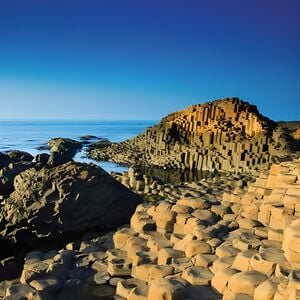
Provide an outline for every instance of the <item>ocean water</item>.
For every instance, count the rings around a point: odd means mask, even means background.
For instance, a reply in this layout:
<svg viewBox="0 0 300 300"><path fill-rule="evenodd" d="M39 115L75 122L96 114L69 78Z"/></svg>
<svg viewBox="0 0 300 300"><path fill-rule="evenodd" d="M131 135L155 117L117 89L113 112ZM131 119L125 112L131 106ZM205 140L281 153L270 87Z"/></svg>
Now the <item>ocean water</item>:
<svg viewBox="0 0 300 300"><path fill-rule="evenodd" d="M93 135L99 138L106 138L113 142L120 142L140 134L148 127L154 125L157 121L148 121L143 120L139 121L130 120L126 121L59 121L55 120L43 121L31 120L33 121L12 120L8 121L0 121L0 151L17 150L25 151L35 155L46 151L37 150L38 146L46 145L47 141L52 138L59 137L69 138L77 140L82 136L87 135ZM81 151L73 158L77 161L86 162L92 162L98 164L108 172L114 171L121 172L128 170L126 166L108 162L99 162L89 159L84 156L84 151Z"/></svg>

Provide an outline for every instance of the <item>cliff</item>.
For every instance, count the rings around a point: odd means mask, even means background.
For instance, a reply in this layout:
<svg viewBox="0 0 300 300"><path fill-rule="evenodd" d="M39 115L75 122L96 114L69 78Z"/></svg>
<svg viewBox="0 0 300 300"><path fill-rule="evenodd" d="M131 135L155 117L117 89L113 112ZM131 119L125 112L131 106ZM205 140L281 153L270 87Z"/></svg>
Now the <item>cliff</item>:
<svg viewBox="0 0 300 300"><path fill-rule="evenodd" d="M167 168L177 168L195 170L242 172L248 172L259 169L279 157L286 156L290 151L290 141L292 137L284 127L260 114L256 106L252 105L237 98L227 98L188 107L187 109L173 113L162 119L160 123L147 129L144 133L130 140L104 148L92 148L88 154L95 159L101 159L137 165L156 166Z"/></svg>

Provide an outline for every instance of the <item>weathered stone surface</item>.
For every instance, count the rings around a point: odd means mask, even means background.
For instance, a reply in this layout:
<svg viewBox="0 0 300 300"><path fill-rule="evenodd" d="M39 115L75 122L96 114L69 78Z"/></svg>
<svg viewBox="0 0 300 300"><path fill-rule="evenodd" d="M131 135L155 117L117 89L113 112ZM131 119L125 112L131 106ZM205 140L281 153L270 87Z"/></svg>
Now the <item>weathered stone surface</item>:
<svg viewBox="0 0 300 300"><path fill-rule="evenodd" d="M60 154L63 155L71 155L75 153L77 151L81 149L82 145L80 142L67 138L55 138L48 141L48 144L51 152L55 152Z"/></svg>
<svg viewBox="0 0 300 300"><path fill-rule="evenodd" d="M124 298L128 298L132 290L138 287L141 290L146 287L146 283L143 281L138 279L132 278L130 279L122 280L118 281L117 285L116 294Z"/></svg>
<svg viewBox="0 0 300 300"><path fill-rule="evenodd" d="M164 299L173 300L177 300L184 299L185 294L185 288L183 284L175 280L159 279L152 281L150 285L148 297L148 300L166 300Z"/></svg>
<svg viewBox="0 0 300 300"><path fill-rule="evenodd" d="M30 162L32 161L34 157L29 153L24 151L15 150L11 150L6 152L10 159L10 162L13 163Z"/></svg>
<svg viewBox="0 0 300 300"><path fill-rule="evenodd" d="M192 267L185 270L182 275L182 278L189 282L190 284L195 285L209 285L213 275L207 268L199 267Z"/></svg>
<svg viewBox="0 0 300 300"><path fill-rule="evenodd" d="M214 275L211 282L212 287L214 287L219 293L223 294L226 286L230 278L237 273L238 273L238 271L234 269L226 268L227 269L222 269L214 274Z"/></svg>
<svg viewBox="0 0 300 300"><path fill-rule="evenodd" d="M228 289L236 293L246 294L250 296L253 296L256 288L258 286L263 282L267 280L268 278L267 276L255 271L247 271L245 272L241 272L234 275L229 279L228 284Z"/></svg>
<svg viewBox="0 0 300 300"><path fill-rule="evenodd" d="M58 137L60 138L55 138L48 141L48 145L50 150L50 156L48 160L48 164L52 166L55 166L66 163L68 161L72 160L73 157L76 153L78 151L82 148L82 143L68 138L62 138Z"/></svg>
<svg viewBox="0 0 300 300"><path fill-rule="evenodd" d="M106 297L106 288L108 287L107 299L123 300L170 299L209 300L258 299L291 300L299 298L300 284L299 265L297 261L298 246L297 242L299 211L297 201L287 203L283 200L286 195L298 197L298 188L300 176L300 159L275 165L270 171L262 171L256 181L250 180L248 190L242 181L228 189L225 198L215 192L220 184L220 191L233 181L241 181L242 175L228 175L228 182L223 176L213 181L201 181L201 183L188 183L177 187L181 195L174 199L138 205L131 219L131 223L101 237L95 233L85 234L81 240L68 243L63 250L53 250L45 253L40 250L28 253L25 259L22 274L18 281L4 283L0 285L0 295L7 296L10 287L23 283L9 299L28 292L27 299L44 299L45 295L56 299L93 299L98 297ZM133 172L132 185L140 180L141 173ZM164 183L152 183L157 191L165 190ZM208 189L197 194L197 190L200 186ZM150 219L153 227L146 225ZM115 287L118 294L113 296ZM38 182L32 181L38 188Z"/></svg>
<svg viewBox="0 0 300 300"><path fill-rule="evenodd" d="M258 286L257 287L254 292L254 300L262 300L260 299L269 300L273 300L273 298L277 290L277 284L273 281L270 279L266 281L265 281Z"/></svg>
<svg viewBox="0 0 300 300"><path fill-rule="evenodd" d="M210 254L212 250L210 245L207 243L203 241L197 240L192 240L186 244L185 251L186 256L190 258L198 254Z"/></svg>
<svg viewBox="0 0 300 300"><path fill-rule="evenodd" d="M31 234L38 237L53 236L54 232L61 233L80 232L96 227L106 229L114 228L127 222L128 221L136 206L141 200L137 195L130 191L115 180L100 168L96 166L72 162L50 169L42 169L38 171L32 168L23 172L15 178L14 185L15 190L7 201L7 203L3 210L3 214L7 222L13 227L18 228L25 221ZM21 241L26 243L26 240Z"/></svg>
<svg viewBox="0 0 300 300"><path fill-rule="evenodd" d="M285 229L283 237L282 250L283 248L286 257L290 262L295 264L299 266L300 268L300 219L294 221Z"/></svg>
<svg viewBox="0 0 300 300"><path fill-rule="evenodd" d="M0 195L8 195L13 192L14 188L14 179L17 175L31 167L33 165L30 163L10 163L9 165L1 169L0 170Z"/></svg>
<svg viewBox="0 0 300 300"><path fill-rule="evenodd" d="M0 152L0 169L4 168L4 167L8 166L11 161L11 160L8 154L3 152Z"/></svg>
<svg viewBox="0 0 300 300"><path fill-rule="evenodd" d="M118 162L129 163L135 165L149 165L170 168L183 168L212 171L219 170L234 172L250 172L261 167L289 148L286 137L287 131L259 113L256 107L236 98L228 98L198 105L193 105L182 111L173 113L162 119L161 123L147 129L143 134L132 139L121 143L99 148L93 147L88 154L95 159L104 160L110 159ZM295 139L290 135L291 140Z"/></svg>

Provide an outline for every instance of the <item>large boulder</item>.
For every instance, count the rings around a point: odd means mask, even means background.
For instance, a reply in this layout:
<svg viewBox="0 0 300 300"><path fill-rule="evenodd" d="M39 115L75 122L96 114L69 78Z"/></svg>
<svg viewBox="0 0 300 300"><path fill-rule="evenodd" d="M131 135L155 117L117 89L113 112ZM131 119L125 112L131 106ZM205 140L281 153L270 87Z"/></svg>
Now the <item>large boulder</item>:
<svg viewBox="0 0 300 300"><path fill-rule="evenodd" d="M16 176L25 170L31 167L33 163L28 162L26 163L11 163L7 166L1 169L0 170L0 195L8 195L13 192L14 188L13 183Z"/></svg>
<svg viewBox="0 0 300 300"><path fill-rule="evenodd" d="M86 231L90 229L96 229L100 230L113 229L128 222L136 207L142 200L139 196L129 190L98 166L91 164L84 164L71 161L62 165L51 168L43 168L39 170L32 168L28 169L17 176L14 181L14 191L7 200L2 213L7 223L6 230L4 236L13 242L21 242L25 243L28 235L38 238L43 238L47 237L52 238L66 234L72 234ZM22 233L16 238L15 233L21 231Z"/></svg>
<svg viewBox="0 0 300 300"><path fill-rule="evenodd" d="M93 148L100 149L108 147L113 144L112 142L107 139L101 139L95 142L90 145L89 144L89 149L95 149Z"/></svg>
<svg viewBox="0 0 300 300"><path fill-rule="evenodd" d="M1 152L0 153L0 169L2 169L4 167L8 166L8 165L10 162L10 158L8 154Z"/></svg>
<svg viewBox="0 0 300 300"><path fill-rule="evenodd" d="M6 152L7 154L10 158L10 162L13 163L26 162L30 162L32 161L34 157L29 153L24 151L16 150L11 150Z"/></svg>
<svg viewBox="0 0 300 300"><path fill-rule="evenodd" d="M51 155L48 162L49 164L54 166L57 165L62 164L66 162L71 160L76 153L77 152L82 148L82 143L68 138L64 138L58 137L60 138L55 138L48 141L48 143L50 150Z"/></svg>

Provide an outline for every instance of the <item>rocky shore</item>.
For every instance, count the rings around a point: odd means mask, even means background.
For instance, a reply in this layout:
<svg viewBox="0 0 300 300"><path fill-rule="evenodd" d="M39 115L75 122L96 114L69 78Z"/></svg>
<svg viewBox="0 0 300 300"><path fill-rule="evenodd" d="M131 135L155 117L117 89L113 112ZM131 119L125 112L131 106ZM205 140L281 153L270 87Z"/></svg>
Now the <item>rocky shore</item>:
<svg viewBox="0 0 300 300"><path fill-rule="evenodd" d="M274 122L260 115L256 107L235 98L229 98L191 107L184 111L171 114L160 123L134 139L116 144L104 139L96 140L94 136L84 136L78 141L59 137L48 141L47 148L50 152L33 156L23 151L11 151L0 154L0 299L37 299L46 300L59 299L172 300L241 300L292 300L300 298L300 170L298 122ZM210 177L190 181L168 182L145 173L147 165L175 171L186 169L214 171ZM132 164L127 172L109 174L95 164L86 164L73 161L72 156L85 145L89 145L89 155L94 158Z"/></svg>
<svg viewBox="0 0 300 300"><path fill-rule="evenodd" d="M124 175L114 174L115 177L143 196L149 195L148 200L138 205L132 214L129 224L101 235L88 230L85 235L66 244L61 248L39 246L26 254L24 261L18 265L12 256L1 261L0 275L2 279L0 286L0 296L5 299L160 299L298 299L300 288L300 238L299 234L300 218L300 159L273 165L269 171L263 171L254 181L244 175L219 176L210 181L206 180L177 186L157 183L155 179L144 176L145 185L143 192L138 187L141 174L132 168ZM74 163L70 162L60 167L67 170ZM113 220L114 207L107 212ZM156 188L145 193L149 185ZM15 277L17 267L20 274ZM152 199L152 195L162 197ZM93 208L89 214L95 213ZM82 212L85 217L89 213Z"/></svg>
<svg viewBox="0 0 300 300"><path fill-rule="evenodd" d="M202 104L190 106L185 110L173 113L162 119L160 123L147 129L144 133L132 139L119 143L98 147L94 145L88 150L88 155L95 160L107 160L132 165L158 167L172 169L202 170L211 172L220 171L239 173L256 173L263 167L270 167L271 162L279 162L285 159L289 159L288 155L294 150L300 150L299 138L300 122L285 122L277 123L260 114L256 106L252 105L237 98L227 98Z"/></svg>

